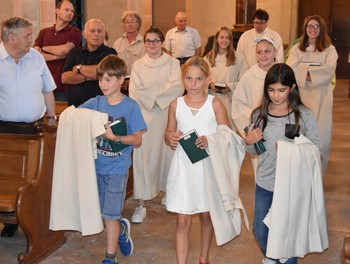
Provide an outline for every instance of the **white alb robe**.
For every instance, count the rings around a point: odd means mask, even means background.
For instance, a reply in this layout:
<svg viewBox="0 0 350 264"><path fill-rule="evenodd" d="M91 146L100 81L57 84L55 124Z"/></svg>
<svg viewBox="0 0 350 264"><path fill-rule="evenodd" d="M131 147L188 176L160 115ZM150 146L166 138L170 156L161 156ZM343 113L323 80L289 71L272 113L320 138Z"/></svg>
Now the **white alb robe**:
<svg viewBox="0 0 350 264"><path fill-rule="evenodd" d="M95 166L95 158L97 158L97 152L96 137L106 132L104 126L108 122L108 118L107 114L92 110L83 108L76 109L74 106L70 106L61 113L58 125L55 153L53 176L50 217L50 223L49 228L54 231L59 230L74 230L82 232L82 235L90 235L102 232L103 228L99 199Z"/></svg>
<svg viewBox="0 0 350 264"><path fill-rule="evenodd" d="M291 48L291 50L287 62L294 70L298 85L302 102L312 111L317 121L320 132L320 134L323 144L321 156L322 160L322 167L325 171L328 162L331 142L332 122L333 97L332 78L335 72L338 56L334 46L332 44L322 52L314 51L314 46L310 45L303 53L299 48L299 43ZM319 63L321 66L310 66L310 63ZM308 71L310 75L310 80L307 80L307 75Z"/></svg>
<svg viewBox="0 0 350 264"><path fill-rule="evenodd" d="M227 66L227 61L226 54L222 55L218 54L215 59L215 66L211 66L211 65L206 57L204 58L210 66L210 82L218 82L225 83L229 87L230 91L226 94L216 93L209 89L209 93L220 99L223 103L227 111L230 122L232 128L234 128L233 119L232 121L231 114L232 94L235 90L238 82L246 70L246 66L245 66L243 58L236 52L236 60L234 65Z"/></svg>
<svg viewBox="0 0 350 264"><path fill-rule="evenodd" d="M147 131L142 134L142 144L140 148L135 148L133 153L134 199L150 200L157 196L160 191L165 191L168 172L174 151L169 148L166 144L164 138L168 117L168 107L172 101L183 94L184 89L181 80L181 72L178 60L164 53L158 59L151 59L147 53L133 64L130 80L129 89L129 96L137 102L141 109L142 114L147 125Z"/></svg>
<svg viewBox="0 0 350 264"><path fill-rule="evenodd" d="M232 105L231 116L236 127L238 131L241 135L244 135L244 128L251 123L251 114L254 109L260 105L263 95L263 89L265 77L267 72L263 70L256 64L248 70L242 77L238 83L234 92L232 96Z"/></svg>
<svg viewBox="0 0 350 264"><path fill-rule="evenodd" d="M307 254L313 252L322 252L329 246L327 229L326 214L324 201L322 173L320 155L319 149L308 139L302 135L299 137L295 137L294 142L286 141L278 141L278 151L276 169L276 176L273 199L270 210L263 222L269 227L266 256L271 258L278 259L296 257L303 257Z"/></svg>
<svg viewBox="0 0 350 264"><path fill-rule="evenodd" d="M244 157L245 152L242 140L237 134L225 125L219 125L216 133L206 136L208 141L208 149L210 153L209 158L204 160L204 180L208 195L208 200L209 210L214 230L217 245L222 245L233 239L241 233L241 216L240 211L242 211L245 226L249 231L249 225L247 215L239 195L239 178L240 170Z"/></svg>

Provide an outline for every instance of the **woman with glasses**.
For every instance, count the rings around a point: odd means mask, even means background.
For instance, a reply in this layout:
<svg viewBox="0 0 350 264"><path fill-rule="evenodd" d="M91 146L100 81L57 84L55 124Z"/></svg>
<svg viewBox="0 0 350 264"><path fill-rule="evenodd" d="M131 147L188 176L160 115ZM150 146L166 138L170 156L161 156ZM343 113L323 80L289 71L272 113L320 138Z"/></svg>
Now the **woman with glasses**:
<svg viewBox="0 0 350 264"><path fill-rule="evenodd" d="M243 58L234 51L233 44L233 38L231 30L226 27L220 27L214 37L214 43L212 49L204 58L210 66L210 74L209 93L221 100L224 104L229 116L231 116L231 107L232 95L241 76L242 76L246 69ZM229 117L231 127L234 128L232 118Z"/></svg>
<svg viewBox="0 0 350 264"><path fill-rule="evenodd" d="M329 155L331 139L332 123L333 92L332 89L332 78L335 72L338 56L337 52L330 39L325 21L320 15L313 15L306 18L304 22L301 39L298 44L292 47L287 62L294 70L300 91L301 98L303 102L313 113L317 121L323 145L321 156L323 169L324 171L327 166Z"/></svg>
<svg viewBox="0 0 350 264"><path fill-rule="evenodd" d="M165 38L162 32L157 28L151 28L145 33L144 40L146 54L133 65L130 77L129 96L135 100L140 106L143 116L147 125L147 130L142 136L143 143L140 148L134 149L133 158L134 191L133 195L138 201L138 205L136 208L131 220L134 223L142 223L146 215L146 210L144 200L150 200L156 197L161 191L165 191L168 172L173 153L169 146L165 145L164 136L167 123L169 106L172 101L183 94L184 90L181 80L181 73L179 61L161 50Z"/></svg>

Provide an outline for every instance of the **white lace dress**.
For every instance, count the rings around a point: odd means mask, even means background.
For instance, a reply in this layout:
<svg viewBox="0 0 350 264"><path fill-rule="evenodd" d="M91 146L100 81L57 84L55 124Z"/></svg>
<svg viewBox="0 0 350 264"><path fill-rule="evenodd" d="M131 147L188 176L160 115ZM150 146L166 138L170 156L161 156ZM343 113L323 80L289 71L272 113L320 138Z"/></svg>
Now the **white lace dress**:
<svg viewBox="0 0 350 264"><path fill-rule="evenodd" d="M181 145L178 145L173 157L170 168L168 178L166 190L167 196L166 202L167 210L173 212L185 214L194 214L209 211L207 198L203 175L203 160L193 164L191 162L182 148ZM215 96L209 95L204 105L199 109L193 109L187 106L183 97L177 98L177 107L176 111L177 129L184 133L195 128L199 135L207 135L215 133L218 127L212 105L212 101Z"/></svg>

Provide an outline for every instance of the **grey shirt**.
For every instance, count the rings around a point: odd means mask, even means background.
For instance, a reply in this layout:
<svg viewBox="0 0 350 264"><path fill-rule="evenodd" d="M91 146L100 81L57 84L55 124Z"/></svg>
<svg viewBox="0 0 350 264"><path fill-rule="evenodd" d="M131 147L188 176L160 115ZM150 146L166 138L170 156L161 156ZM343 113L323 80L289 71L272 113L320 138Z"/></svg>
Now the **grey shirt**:
<svg viewBox="0 0 350 264"><path fill-rule="evenodd" d="M285 116L277 116L268 115L268 122L263 134L265 148L267 151L258 156L259 163L257 169L256 184L269 191L273 191L274 189L276 168L277 156L276 142L279 140L283 140L292 141L285 136L285 132L286 124L295 124L294 112L292 112ZM304 107L300 107L300 112L301 116L299 133L306 137L318 147L320 151L322 147L316 120L310 110ZM246 145L246 150L251 153L257 154L253 145ZM253 117L253 121L255 122L257 118L257 112Z"/></svg>

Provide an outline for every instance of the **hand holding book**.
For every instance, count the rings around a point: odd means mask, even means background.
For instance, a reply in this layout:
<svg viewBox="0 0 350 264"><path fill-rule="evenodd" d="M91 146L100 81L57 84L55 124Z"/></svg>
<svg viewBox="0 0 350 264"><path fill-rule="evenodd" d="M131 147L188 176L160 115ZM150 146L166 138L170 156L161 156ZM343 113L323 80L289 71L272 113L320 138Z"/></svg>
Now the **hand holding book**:
<svg viewBox="0 0 350 264"><path fill-rule="evenodd" d="M114 153L115 152L119 152L125 148L129 146L129 145L121 143L120 136L124 136L127 135L127 127L126 123L125 118L120 118L109 124L109 125L113 133L113 134L118 136L116 141L109 140L110 145Z"/></svg>
<svg viewBox="0 0 350 264"><path fill-rule="evenodd" d="M210 83L208 88L213 90L214 92L219 93L223 93L222 91L226 89L227 87L226 83L222 82L212 82Z"/></svg>
<svg viewBox="0 0 350 264"><path fill-rule="evenodd" d="M193 164L209 156L209 153L206 148L207 147L207 143L205 137L201 137L200 140L197 131L193 129L184 134L179 140L179 143L182 147Z"/></svg>

